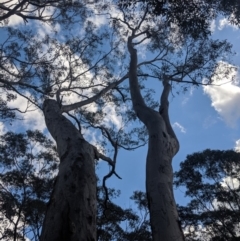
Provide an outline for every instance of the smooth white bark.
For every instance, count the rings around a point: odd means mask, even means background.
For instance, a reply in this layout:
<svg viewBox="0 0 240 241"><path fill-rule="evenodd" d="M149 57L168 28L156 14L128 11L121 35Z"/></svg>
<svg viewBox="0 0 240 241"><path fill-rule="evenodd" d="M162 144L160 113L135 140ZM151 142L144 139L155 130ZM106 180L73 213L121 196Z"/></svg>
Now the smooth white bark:
<svg viewBox="0 0 240 241"><path fill-rule="evenodd" d="M179 222L176 206L173 193L173 182L172 159L179 149L179 144L170 123L168 113L168 95L171 87L167 80L163 81L164 87L163 92L160 100L161 104L159 112L147 107L140 92L137 75L137 50L133 48L132 40L131 36L128 40L128 48L130 55L130 62L129 75L130 91L132 99L133 107L138 117L146 126L148 130L149 136L148 150L146 168L146 189L150 214L150 220L153 238L154 241L182 241L184 238Z"/></svg>

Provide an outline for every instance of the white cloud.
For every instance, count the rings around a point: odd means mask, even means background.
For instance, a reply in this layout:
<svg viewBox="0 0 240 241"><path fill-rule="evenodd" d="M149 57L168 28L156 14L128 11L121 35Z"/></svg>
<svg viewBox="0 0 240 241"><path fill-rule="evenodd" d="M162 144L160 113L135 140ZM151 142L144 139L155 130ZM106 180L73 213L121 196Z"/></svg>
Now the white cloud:
<svg viewBox="0 0 240 241"><path fill-rule="evenodd" d="M0 122L0 135L3 135L5 132L5 127L3 122Z"/></svg>
<svg viewBox="0 0 240 241"><path fill-rule="evenodd" d="M184 97L182 102L180 103L183 105L187 104L188 100L189 102L189 97Z"/></svg>
<svg viewBox="0 0 240 241"><path fill-rule="evenodd" d="M97 27L98 28L102 27L104 25L108 25L109 23L109 14L105 14L107 13L104 11L102 11L103 7L103 5L107 6L107 11L108 13L108 10L112 17L120 17L121 19L123 18L122 15L123 15L121 11L120 12L118 8L115 4L114 5L112 1L104 0L105 1L101 1L95 2L97 1L92 1L92 4L87 4L86 6L89 10L93 12L94 14L87 18L88 21L92 21ZM90 3L91 3L91 1L87 2Z"/></svg>
<svg viewBox="0 0 240 241"><path fill-rule="evenodd" d="M234 127L236 124L237 120L239 120L240 116L240 105L239 107L240 99L240 87L236 86L232 84L228 83L223 86L205 87L204 88L204 92L209 95L210 99L211 97L212 104L211 104L218 113L229 126Z"/></svg>
<svg viewBox="0 0 240 241"><path fill-rule="evenodd" d="M23 18L16 15L16 14L12 14L7 20L10 22L8 22L8 26L16 26L20 24L26 24L26 22L24 22ZM41 14L43 17L47 17L52 15L54 10L54 8L52 7L48 7L43 10L43 12L41 9ZM12 0L7 3L7 2L3 4L5 7L10 7L8 8L13 9L18 3L19 5L19 0ZM28 4L26 9L24 9L23 14L24 15L29 16L27 15L31 15L31 11L36 8L36 7L30 4ZM40 14L36 11L33 11L37 14ZM46 23L45 25L47 26ZM29 20L28 21L29 23Z"/></svg>
<svg viewBox="0 0 240 241"><path fill-rule="evenodd" d="M35 38L37 38L38 41L40 39L38 38L43 38L47 35L45 34L52 35L54 34L52 26L43 22L38 21L37 23L36 21L35 27L37 30L37 34ZM57 31L61 31L59 30L61 29L58 23L55 30Z"/></svg>
<svg viewBox="0 0 240 241"><path fill-rule="evenodd" d="M210 24L210 31L213 33L216 29L216 20L212 20Z"/></svg>
<svg viewBox="0 0 240 241"><path fill-rule="evenodd" d="M11 127L11 131L15 130L17 131L25 129L37 129L41 131L45 130L46 126L45 125L44 117L41 111L35 107L32 103L29 107L29 104L26 99L20 96L15 100L10 102L9 101L8 105L10 108L14 108L18 107L22 112L26 112L22 115L20 114L17 116L21 118L20 119L13 122ZM27 96L28 94L26 91L25 95Z"/></svg>
<svg viewBox="0 0 240 241"><path fill-rule="evenodd" d="M236 190L238 189L240 184L238 179L236 178L230 177L226 177L225 179L224 177L221 183L221 184L225 189L226 187L227 192L230 188L232 190Z"/></svg>
<svg viewBox="0 0 240 241"><path fill-rule="evenodd" d="M210 98L212 103L211 104L218 113L228 125L232 127L236 126L236 122L240 119L240 88L237 84L237 82L234 83L229 81L235 77L233 76L237 76L237 71L235 70L231 70L233 71L229 74L228 78L222 76L222 78L221 79L221 75L216 77L213 83L215 86L213 85L205 86L203 87L204 93L208 95ZM220 67L221 69L221 65L226 65L227 63L220 62ZM218 86L216 86L217 83Z"/></svg>
<svg viewBox="0 0 240 241"><path fill-rule="evenodd" d="M16 25L24 23L23 18L20 17L16 15L11 15L11 16L7 18L8 24L8 26L16 26ZM18 5L18 0L13 0L3 3L3 6L12 9L14 8L17 3ZM5 11L4 14L8 13L8 11Z"/></svg>
<svg viewBox="0 0 240 241"><path fill-rule="evenodd" d="M219 20L219 24L218 29L221 30L227 26L229 25L228 20L225 18Z"/></svg>
<svg viewBox="0 0 240 241"><path fill-rule="evenodd" d="M235 149L236 152L240 152L240 139L239 139L234 143L236 144L234 149Z"/></svg>
<svg viewBox="0 0 240 241"><path fill-rule="evenodd" d="M88 141L97 148L97 149L100 153L104 153L106 152L105 148L101 145L101 141L103 140L102 134L101 136L100 131L95 130L97 129L87 128L82 128L82 133L84 137Z"/></svg>
<svg viewBox="0 0 240 241"><path fill-rule="evenodd" d="M39 110L36 110L28 112L24 115L24 126L28 126L26 127L32 129L37 129L41 131L43 131L46 127L44 117L41 111Z"/></svg>
<svg viewBox="0 0 240 241"><path fill-rule="evenodd" d="M171 126L174 126L172 127L180 130L180 132L185 133L186 133L186 129L180 124L177 122L176 122Z"/></svg>
<svg viewBox="0 0 240 241"><path fill-rule="evenodd" d="M108 22L107 18L105 17L107 16L101 15L94 15L89 18L87 19L90 21L94 23L97 27L98 28L102 27L102 26L107 24Z"/></svg>
<svg viewBox="0 0 240 241"><path fill-rule="evenodd" d="M17 226L18 230L24 230L24 229L26 226L26 224L22 222L22 219L21 219L18 221L17 221L19 217L17 216L11 217L11 221L10 223L9 218L5 218L7 217L1 213L0 214L1 223L0 230L0 240L10 240L5 238L4 237L6 233L5 233L7 229L12 231L13 233L15 226L14 224L18 223ZM29 238L25 236L24 239L26 241L30 241L30 239ZM20 214L21 218L23 217L22 213L21 215ZM2 183L1 184L2 186Z"/></svg>
<svg viewBox="0 0 240 241"><path fill-rule="evenodd" d="M104 119L103 122L106 126L111 128L111 127L115 126L118 130L119 129L122 127L122 120L121 116L118 116L116 111L116 107L112 105L109 104L104 107L104 112L107 113L107 114Z"/></svg>
<svg viewBox="0 0 240 241"><path fill-rule="evenodd" d="M207 129L212 126L216 124L219 119L220 118L216 118L210 115L204 119L203 126L206 130Z"/></svg>
<svg viewBox="0 0 240 241"><path fill-rule="evenodd" d="M196 227L192 225L186 225L186 227L184 227L183 231L185 235L190 235L188 234L195 233L193 234L197 236L194 238L199 238L198 240L210 241L211 239L211 231L212 231L210 226L204 227L203 225L199 225Z"/></svg>
<svg viewBox="0 0 240 241"><path fill-rule="evenodd" d="M223 18L219 20L218 26L218 30L222 30L227 27L231 27L233 30L237 30L239 28L236 26L231 24L227 18Z"/></svg>
<svg viewBox="0 0 240 241"><path fill-rule="evenodd" d="M20 24L23 24L24 22L22 18L16 15L12 15L9 19L8 26L16 26Z"/></svg>
<svg viewBox="0 0 240 241"><path fill-rule="evenodd" d="M196 88L193 86L192 85L189 89L188 95L183 97L183 99L181 103L183 105L187 104L190 99L193 95L194 92Z"/></svg>

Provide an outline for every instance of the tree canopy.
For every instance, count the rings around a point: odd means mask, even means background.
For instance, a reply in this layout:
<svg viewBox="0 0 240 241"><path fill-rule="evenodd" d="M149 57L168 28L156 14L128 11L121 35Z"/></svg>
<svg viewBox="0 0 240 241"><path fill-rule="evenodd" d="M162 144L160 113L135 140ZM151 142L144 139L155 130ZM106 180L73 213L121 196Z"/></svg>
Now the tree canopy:
<svg viewBox="0 0 240 241"><path fill-rule="evenodd" d="M58 158L54 144L40 132L31 130L24 133L18 134L10 132L0 136L0 221L0 240L24 240L27 236L34 240L39 240L43 220L45 215L46 203L48 202L51 192L58 165Z"/></svg>
<svg viewBox="0 0 240 241"><path fill-rule="evenodd" d="M126 50L126 35L135 27L140 42L135 41L134 45L145 48L149 56L147 60L141 59L138 65L138 74L140 78L142 91L149 106L156 108L158 104L155 100L151 98L153 90L149 88L146 80L153 79L162 80L163 75L167 75L172 82L177 84L182 83L181 90L187 90L187 84L201 85L203 77L209 85L212 81L212 74L218 65L217 60L225 60L222 56L231 52L231 46L225 41L212 40L208 38L190 39L183 40L176 28L169 26L162 20L152 16L150 10L142 11L138 9L125 10L112 5L97 5L98 17L104 16L106 22L98 27L94 21L96 14L87 4L81 8L82 14L73 17L66 29L62 23L62 19L56 19L46 33L42 33L42 25L35 22L34 25L38 31L29 26L2 28L4 39L1 43L1 52L0 79L2 92L0 110L2 117L11 118L15 117L17 111L24 113L36 107L41 110L44 99L49 98L55 98L61 106L61 111L68 113L82 124L82 128L94 128L104 136L99 146L104 147L109 139L113 152L120 148L133 149L146 143L146 129L138 125L133 128L129 128L136 117L131 107L131 101L129 97L128 86L124 81L128 78L128 56ZM7 106L9 102L23 97L26 101L23 109L13 105ZM108 120L109 107L119 120ZM117 14L112 17L110 8L116 8ZM222 68L220 74L228 74L230 70ZM79 24L84 27L77 31ZM138 133L137 137L132 133Z"/></svg>
<svg viewBox="0 0 240 241"><path fill-rule="evenodd" d="M47 209L41 240L59 240L60 235L63 240L77 240L85 238L94 239L95 235L96 180L94 169L94 160L103 159L111 166L110 172L103 178L103 187L105 191L105 202L109 199L105 181L114 174L119 178L115 167L119 149L132 150L147 143L154 144L152 137L159 136L157 150L164 152L163 158L156 156L164 164L150 170L165 174L157 180L165 184L156 182L152 190L156 193L161 185L168 190L166 197L171 205L170 209L156 206L157 211L164 209L162 214L169 213L174 219L174 224L179 228L172 190L172 158L179 149L178 141L171 127L168 114L168 96L171 89L187 91L189 85L212 85L214 78L226 76L235 68L229 64L225 64L231 54L231 46L228 42L211 39L207 31L207 25L202 15L189 15L193 9L179 5L174 1L169 4L164 2L158 14L154 6L143 1L143 5L134 4L127 7L116 2L92 4L86 2L80 6L70 1L56 3L48 1L50 9L55 15L50 14L50 19L45 21L45 14L41 14L46 6L37 4L33 1L22 1L1 12L2 19L6 19L11 15L17 15L25 19L39 19L30 24L7 27L7 22L2 28L3 38L0 44L0 84L1 90L0 113L3 118L21 118L27 112L35 109L44 115L47 128L57 144L57 150L60 161L58 176ZM153 98L150 82L155 80L163 83L163 91L161 97ZM148 199L154 204L164 195L150 197L147 192ZM181 16L177 15L181 6L187 8ZM198 27L195 16L204 30L197 32ZM159 222L155 222L163 231L167 230ZM96 133L98 141L88 133ZM173 7L172 10L165 10L164 3L168 7ZM170 240L175 235L172 231L171 237L165 239ZM149 125L152 120L156 126ZM159 217L152 212L150 216ZM83 228L75 228L82 224ZM56 222L51 222L54 217ZM28 12L29 6L32 12ZM185 17L190 16L190 20ZM128 78L129 83L125 83ZM142 122L138 122L138 117Z"/></svg>
<svg viewBox="0 0 240 241"><path fill-rule="evenodd" d="M175 184L177 188L185 187L185 194L191 201L185 206L178 207L181 220L186 233L186 240L207 240L211 241L218 240L239 240L240 238L239 228L240 220L240 207L239 203L240 197L240 153L230 150L224 151L208 149L202 152L194 153L187 156L186 160L181 163L180 170L175 173Z"/></svg>
<svg viewBox="0 0 240 241"><path fill-rule="evenodd" d="M9 23L9 17L17 17L22 20L26 23L30 20L36 20L44 22L52 23L57 19L62 19L62 23L66 23L72 20L72 17L76 14L80 14L79 10L83 7L85 1L72 1L66 0L68 1L62 0L58 1L54 0L46 0L42 1L30 0L21 0L17 1L11 0L1 1L0 6L0 23L3 25ZM69 15L70 11L72 13Z"/></svg>
<svg viewBox="0 0 240 241"><path fill-rule="evenodd" d="M162 16L168 24L175 24L181 29L181 33L185 35L190 35L195 38L197 38L202 35L206 36L211 33L210 30L210 25L211 21L215 19L220 15L227 17L230 23L235 25L240 26L240 4L238 0L205 0L201 1L191 0L180 0L182 1L174 0L119 0L119 5L124 8L128 8L132 6L136 6L141 3L141 9L148 8L152 14L158 16Z"/></svg>

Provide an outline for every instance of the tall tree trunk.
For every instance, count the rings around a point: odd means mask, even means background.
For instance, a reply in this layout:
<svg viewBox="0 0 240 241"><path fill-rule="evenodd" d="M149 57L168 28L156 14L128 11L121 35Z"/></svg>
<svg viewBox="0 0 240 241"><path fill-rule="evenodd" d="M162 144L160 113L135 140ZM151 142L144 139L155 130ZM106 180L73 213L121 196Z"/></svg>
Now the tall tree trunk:
<svg viewBox="0 0 240 241"><path fill-rule="evenodd" d="M146 168L146 189L150 214L150 220L153 238L154 241L182 241L184 238L181 227L179 224L179 220L173 193L173 180L172 159L179 149L179 144L170 123L168 115L168 97L171 87L167 80L163 80L164 87L160 102L160 107L159 112L147 107L140 92L137 75L137 50L133 48L132 37L129 37L128 42L128 48L130 55L130 62L129 75L130 91L135 112L138 117L146 126L148 130L149 136L148 150Z"/></svg>
<svg viewBox="0 0 240 241"><path fill-rule="evenodd" d="M81 134L68 119L63 116L59 107L59 106L55 100L45 100L43 107L47 127L57 144L57 149L60 159L59 173L56 179L54 187L47 209L40 240L44 241L96 241L96 181L94 160L95 158L95 154L93 146L84 140Z"/></svg>

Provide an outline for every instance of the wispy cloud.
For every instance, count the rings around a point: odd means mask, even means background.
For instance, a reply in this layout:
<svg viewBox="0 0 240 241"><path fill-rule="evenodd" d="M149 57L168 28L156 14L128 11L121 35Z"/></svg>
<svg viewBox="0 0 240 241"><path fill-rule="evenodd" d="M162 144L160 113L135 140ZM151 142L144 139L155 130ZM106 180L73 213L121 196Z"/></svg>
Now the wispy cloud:
<svg viewBox="0 0 240 241"><path fill-rule="evenodd" d="M187 95L183 97L183 99L181 103L183 105L187 104L190 99L193 95L194 92L196 88L193 86L192 85L189 89L189 91Z"/></svg>
<svg viewBox="0 0 240 241"><path fill-rule="evenodd" d="M177 122L176 122L171 126L174 126L172 127L181 131L179 132L186 133L186 128L182 126L182 125Z"/></svg>
<svg viewBox="0 0 240 241"><path fill-rule="evenodd" d="M216 124L218 122L219 118L214 117L210 115L204 119L203 123L203 127L206 129L207 129L212 126Z"/></svg>
<svg viewBox="0 0 240 241"><path fill-rule="evenodd" d="M210 24L210 31L213 33L216 29L216 20L212 20Z"/></svg>
<svg viewBox="0 0 240 241"><path fill-rule="evenodd" d="M5 132L5 127L3 122L0 122L0 135L3 135Z"/></svg>
<svg viewBox="0 0 240 241"><path fill-rule="evenodd" d="M240 152L240 139L238 139L235 143L235 148L234 148L236 152Z"/></svg>
<svg viewBox="0 0 240 241"><path fill-rule="evenodd" d="M46 127L43 114L41 110L37 109L34 105L29 105L28 101L24 98L20 96L18 96L18 98L7 104L11 108L19 107L19 109L23 112L25 112L23 116L19 113L17 113L19 120L15 120L12 124L11 127L11 131L22 131L26 129L37 129L41 131L44 131ZM8 129L5 124L5 131L9 131L9 129ZM25 94L27 97L29 94L27 91Z"/></svg>
<svg viewBox="0 0 240 241"><path fill-rule="evenodd" d="M219 20L218 25L218 30L222 30L227 27L231 27L233 30L237 30L239 28L235 25L232 25L227 18L223 18Z"/></svg>

